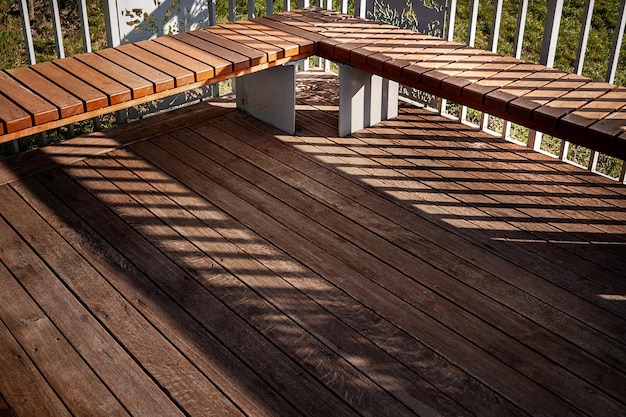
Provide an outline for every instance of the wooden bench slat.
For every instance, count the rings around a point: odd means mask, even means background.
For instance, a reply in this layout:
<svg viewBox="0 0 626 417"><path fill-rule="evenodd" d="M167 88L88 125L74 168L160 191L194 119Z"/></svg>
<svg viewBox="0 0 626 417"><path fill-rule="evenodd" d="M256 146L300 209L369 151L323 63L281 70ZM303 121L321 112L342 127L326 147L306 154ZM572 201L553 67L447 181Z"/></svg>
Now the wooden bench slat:
<svg viewBox="0 0 626 417"><path fill-rule="evenodd" d="M528 66L529 71L527 75L522 75L516 80L494 91L487 93L484 98L485 106L504 107L508 110L508 103L518 98L523 97L535 90L542 87L550 82L557 80L567 75L565 72L549 69L542 66Z"/></svg>
<svg viewBox="0 0 626 417"><path fill-rule="evenodd" d="M227 27L220 26L216 26L208 29L211 33L216 34L226 39L237 42L265 53L268 61L274 61L284 56L284 51L280 48L242 34L232 30Z"/></svg>
<svg viewBox="0 0 626 417"><path fill-rule="evenodd" d="M180 39L173 37L162 37L153 40L157 43L172 49L206 64L212 67L215 75L216 76L224 75L232 72L233 70L231 62L200 49L196 48L192 45L187 43ZM191 36L191 41L195 41L198 39Z"/></svg>
<svg viewBox="0 0 626 417"><path fill-rule="evenodd" d="M433 52L424 51L416 60L416 62L402 68L402 77L425 85L430 86L436 90L440 89L441 80L436 71L432 71L441 67L460 60L466 59L476 54L476 50L472 48L468 48L461 45L448 45L448 48L435 47Z"/></svg>
<svg viewBox="0 0 626 417"><path fill-rule="evenodd" d="M43 62L32 67L33 69L82 100L87 111L95 110L104 107L108 104L108 97L102 92L90 86L79 78L75 77L71 74L66 72L51 62Z"/></svg>
<svg viewBox="0 0 626 417"><path fill-rule="evenodd" d="M560 127L565 131L575 134L579 134L584 133L585 129L600 119L608 116L615 111L620 109L626 106L626 88L619 87L602 95L562 118L560 122Z"/></svg>
<svg viewBox="0 0 626 417"><path fill-rule="evenodd" d="M151 82L154 86L154 91L158 93L159 92L174 88L175 84L173 77L172 77L167 74L141 62L129 56L124 54L118 50L113 48L109 48L96 52L97 54L137 75L141 74L141 77Z"/></svg>
<svg viewBox="0 0 626 417"><path fill-rule="evenodd" d="M136 46L177 64L182 67L187 69L193 72L195 81L200 81L215 77L215 72L213 67L194 58L179 52L153 40L149 40L147 41L142 41L135 44Z"/></svg>
<svg viewBox="0 0 626 417"><path fill-rule="evenodd" d="M247 57L251 66L263 64L268 62L267 55L263 51L254 48L248 45L242 44L234 41L218 34L214 31L215 27L211 27L190 33L212 44L214 44L226 49L225 53L232 54L232 60L236 62L242 61L240 56ZM238 66L236 70L237 71L241 68ZM225 55L224 58L228 58Z"/></svg>
<svg viewBox="0 0 626 417"><path fill-rule="evenodd" d="M53 104L58 108L62 118L78 114L84 111L84 105L82 101L35 71L30 67L19 67L6 71L12 76L32 90L37 91L47 100Z"/></svg>
<svg viewBox="0 0 626 417"><path fill-rule="evenodd" d="M57 108L9 76L6 72L0 71L0 91L8 98L29 113L33 119L33 125L41 124L59 119L59 113Z"/></svg>
<svg viewBox="0 0 626 417"><path fill-rule="evenodd" d="M194 48L202 50L224 61L229 62L230 66L228 73L237 71L249 68L250 64L250 59L246 56L210 42L203 38L199 30L198 33L184 33L175 35L173 38L186 43Z"/></svg>
<svg viewBox="0 0 626 417"><path fill-rule="evenodd" d="M501 56L497 54L473 48L464 48L461 54L456 61L448 62L441 66L429 70L421 74L420 80L423 84L435 89L443 89L443 81L450 77L475 68L500 58Z"/></svg>
<svg viewBox="0 0 626 417"><path fill-rule="evenodd" d="M113 105L128 101L132 98L132 92L128 87L121 84L73 57L59 59L54 61L55 64L76 77L81 78L91 85L107 95L110 105Z"/></svg>
<svg viewBox="0 0 626 417"><path fill-rule="evenodd" d="M152 83L144 78L114 63L95 53L89 53L74 56L76 59L98 71L110 78L115 80L130 89L133 99L139 98L154 93L154 88Z"/></svg>
<svg viewBox="0 0 626 417"><path fill-rule="evenodd" d="M541 86L541 87L530 92L522 97L514 99L508 103L508 112L523 118L531 119L533 111L538 108L545 105L549 102L558 98L584 85L591 80L589 78L580 76L575 74L566 74L566 75Z"/></svg>
<svg viewBox="0 0 626 417"><path fill-rule="evenodd" d="M294 44L297 45L297 51L292 55L285 55L290 56L313 52L315 45L310 39L304 38L294 33L289 33L276 27L275 25L272 25L272 21L250 20L252 21L243 21L239 23L246 27L248 27L258 32L275 39L279 39L281 42L284 41L286 45Z"/></svg>
<svg viewBox="0 0 626 417"><path fill-rule="evenodd" d="M285 23L283 19L277 17L283 17L277 14L272 15L268 15L260 18L253 19L252 21L261 23L266 26L298 37L313 42L313 49L315 50L318 42L325 37L310 30L306 30L300 27Z"/></svg>
<svg viewBox="0 0 626 417"><path fill-rule="evenodd" d="M616 87L606 83L592 81L580 86L574 90L570 91L538 108L534 109L532 118L538 123L548 125L558 124L560 119L567 114L585 105L591 101L599 97Z"/></svg>
<svg viewBox="0 0 626 417"><path fill-rule="evenodd" d="M7 98L4 95L0 94L0 119L2 122L2 133L7 133L14 132L31 127L33 123L30 114L26 113L23 109Z"/></svg>
<svg viewBox="0 0 626 417"><path fill-rule="evenodd" d="M277 59L284 57L288 57L297 55L300 53L298 44L284 40L255 29L253 26L242 23L231 23L220 25L220 26L231 30L242 35L247 36L252 39L257 40L276 47L281 51L278 55Z"/></svg>
<svg viewBox="0 0 626 417"><path fill-rule="evenodd" d="M195 76L193 72L178 65L160 56L141 48L137 45L133 44L127 44L123 45L120 45L117 49L125 53L135 59L170 76L174 79L175 86L178 87L189 84L195 81Z"/></svg>

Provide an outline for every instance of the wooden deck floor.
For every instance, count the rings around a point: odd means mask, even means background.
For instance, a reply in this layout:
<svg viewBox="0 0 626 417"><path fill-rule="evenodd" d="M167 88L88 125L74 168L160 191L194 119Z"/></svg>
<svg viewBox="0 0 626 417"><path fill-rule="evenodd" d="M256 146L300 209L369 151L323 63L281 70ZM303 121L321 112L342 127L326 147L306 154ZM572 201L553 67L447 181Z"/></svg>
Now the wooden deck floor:
<svg viewBox="0 0 626 417"><path fill-rule="evenodd" d="M246 415L253 416L409 416L626 415L626 188L574 167L490 137L420 109L404 109L399 118L343 139L336 137L336 80L310 76L300 88L297 136L287 136L234 110L228 99L153 118L2 162L0 203L0 416L210 416Z"/></svg>

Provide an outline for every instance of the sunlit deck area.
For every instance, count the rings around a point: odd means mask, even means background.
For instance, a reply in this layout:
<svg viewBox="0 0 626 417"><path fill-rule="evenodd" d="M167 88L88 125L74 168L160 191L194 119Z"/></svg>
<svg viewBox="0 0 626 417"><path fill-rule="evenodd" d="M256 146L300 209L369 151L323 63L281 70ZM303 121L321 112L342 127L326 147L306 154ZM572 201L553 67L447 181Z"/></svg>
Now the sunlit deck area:
<svg viewBox="0 0 626 417"><path fill-rule="evenodd" d="M345 138L337 137L337 78L319 73L304 73L298 85L296 135L289 136L236 110L232 96L210 101L0 161L0 339L0 416L299 416L497 416L626 415L626 186L497 138L425 110L402 105L399 117Z"/></svg>

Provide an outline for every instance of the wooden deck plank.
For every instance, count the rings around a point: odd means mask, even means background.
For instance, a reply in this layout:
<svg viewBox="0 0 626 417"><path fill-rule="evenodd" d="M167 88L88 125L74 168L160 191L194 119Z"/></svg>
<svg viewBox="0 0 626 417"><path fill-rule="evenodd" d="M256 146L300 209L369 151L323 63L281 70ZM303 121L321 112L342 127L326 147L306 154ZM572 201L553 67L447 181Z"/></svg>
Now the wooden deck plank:
<svg viewBox="0 0 626 417"><path fill-rule="evenodd" d="M28 329L57 328L80 362L66 376L88 367L130 415L162 413L154 398L185 415L206 415L233 404L244 415L387 415L391 409L397 415L623 415L626 411L626 334L626 308L623 298L626 269L626 192L623 186L557 160L528 151L422 109L401 106L400 116L345 138L336 137L338 98L335 78L309 75L298 81L297 132L292 137L236 111L230 96L175 112L160 120L144 120L43 149L0 164L0 177L14 182L0 187L0 247L0 269L7 267L16 285L7 287L26 294L37 304L19 328L4 319L2 311L25 311L19 306L0 304L0 318L14 334L0 340L0 348L13 344L27 361L40 338L22 336ZM72 395L44 373L65 361L46 364L41 348L32 365L7 362L20 381L39 380L43 389L71 399ZM570 86L552 82L557 98ZM316 22L332 28L334 16L325 16ZM439 68L454 74L461 65L449 64ZM0 374L0 396L14 409L3 387ZM45 319L31 322L35 307ZM153 358L169 345L164 361ZM178 356L187 366L168 366Z"/></svg>
<svg viewBox="0 0 626 417"><path fill-rule="evenodd" d="M0 320L0 364L3 370L0 374L0 390L3 398L2 403L8 402L6 415L11 417L16 415L23 416L71 416L69 412L30 359L28 355L13 336L3 321ZM0 277L4 280L14 279L4 265L0 264ZM0 220L3 228L7 224Z"/></svg>
<svg viewBox="0 0 626 417"><path fill-rule="evenodd" d="M112 416L128 416L127 412L85 363L50 320L2 265L0 272L0 317L7 325L12 334L21 345L30 347L27 354L31 358L50 386L72 413L82 415L97 412ZM10 232L6 223L0 224L2 247L16 246L15 241L23 246L24 242ZM69 362L72 366L68 367Z"/></svg>
<svg viewBox="0 0 626 417"><path fill-rule="evenodd" d="M323 310L314 302L295 291L277 275L271 273L266 275L238 273L238 278L222 275L222 286L241 289L246 292L246 284L262 297L249 295L246 304L254 304L257 311L270 310L264 314L273 317L273 328L291 329L289 337L282 337L274 330L259 329L269 337L274 334L273 341L284 350L297 352L304 351L304 347L320 352L323 360L313 359L305 355L295 359L311 368L317 369L321 380L325 381L334 392L343 394L347 401L352 401L352 397L359 398L351 406L366 412L385 412L397 414L408 414L409 410L399 405L397 401L384 392L378 392L374 384L365 377L353 371L348 363L328 347L322 344L309 333L296 326L295 322L305 323L308 328L325 330L320 336L334 339L334 343L348 343L353 337L350 329L338 320L328 320L318 321L318 317L324 317ZM192 237L188 245L190 251L193 244L206 253L222 253L221 258L211 260L231 271L257 271L265 269L262 265L250 259L232 256L241 250L228 242L220 243L223 239L219 234L209 231L199 220L182 208L155 209L151 213L161 218L171 227L180 233L190 228L195 228L197 236ZM125 190L142 205L149 207L166 207L172 203L167 197L159 198L150 192L153 187L146 186L144 191L140 185L133 184L134 173L123 171L118 163L110 159L89 160L90 165L113 180L117 186ZM352 349L353 354L362 355L378 358L376 362L383 366L385 355L375 349L366 349L367 343L364 339L358 339L352 342L356 346ZM335 373L350 375L351 384L347 388L342 387L344 381L337 383L324 376ZM429 389L414 392L415 388L408 388L405 397L410 399L434 395ZM401 375L414 386L418 386L421 381L408 373L400 371L399 364L393 367L397 375ZM359 381L355 385L362 387L363 395L358 395L351 386L355 381ZM186 224L184 228L171 221L172 217ZM294 348L294 339L298 340L303 349ZM250 315L246 311L235 306L242 316ZM420 408L415 411L432 410L416 402ZM178 252L187 250L183 245L179 245ZM381 379L378 383L384 386L388 383ZM273 309L268 303L272 303L277 309ZM227 295L223 294L220 298L227 299ZM251 316L249 321L253 322L255 318ZM440 401L441 407L446 402ZM280 311L287 315L281 316ZM351 365L359 368L358 364Z"/></svg>
<svg viewBox="0 0 626 417"><path fill-rule="evenodd" d="M30 67L19 67L8 71L12 76L32 90L40 91L43 97L51 103L58 107L61 117L68 117L80 113L84 110L83 102L79 99L37 73Z"/></svg>
<svg viewBox="0 0 626 417"><path fill-rule="evenodd" d="M110 283L104 282L102 284L91 282L88 288L95 288L99 298L107 302L98 308L90 307L98 314L110 330L114 332L124 346L140 361L145 373L156 380L159 386L171 400L168 413L179 407L189 413L196 415L240 415L240 412L180 351L151 324L148 317L142 315L124 298L114 290ZM92 295L81 290L80 285L74 285L74 290L88 306L93 304ZM87 280L93 277L90 267L86 266L82 268L82 279ZM118 262L123 262L118 254L98 253L94 256L107 256ZM142 294L134 294L136 300L146 297L155 290L150 289ZM51 220L62 228L65 224L54 218L54 213ZM108 270L109 276L113 277L123 271ZM123 312L119 319L112 311ZM128 279L123 276L117 279ZM98 182L94 177L92 181Z"/></svg>
<svg viewBox="0 0 626 417"><path fill-rule="evenodd" d="M36 286L34 282L29 290L40 303L47 299L40 294L34 295L35 291L53 294L45 308L57 310L46 312L55 322L60 329L104 380L113 386L117 397L131 413L150 413L174 415L182 415L180 410L128 354L96 320L91 314L84 311L84 306L69 294L69 290L57 278L50 270L33 276L47 281L46 286ZM93 274L90 266L80 266L83 261L59 236L51 227L44 224L42 220L34 221L34 214L29 222L25 222L16 214L10 214L12 209L15 213L33 212L16 194L9 191L5 188L0 191L2 198L1 206L3 214L22 235L38 236L27 240L56 272L71 284L75 285L73 289L89 302L91 296L104 311L95 308L95 314L103 314L107 311L114 312L110 308L114 303L103 303L103 298L107 295L116 297L106 290L107 284ZM140 350L149 350L143 360L148 359L143 365L149 365L150 356L156 361L155 352L160 338L142 340L137 337L143 332L136 329L130 336ZM119 305L111 317L101 316L110 327L116 320L121 327L128 325L132 326L132 321L120 320L117 316L131 314L128 319L132 320L132 312ZM30 264L41 271L46 268L41 260L31 255ZM163 358L159 358L157 368L163 370ZM65 304L56 304L55 299L65 300ZM28 276L17 277L23 282L27 280ZM128 339L124 341L132 345L133 341ZM121 333L116 337L128 338ZM80 326L77 322L77 317L81 318ZM12 256L13 261L20 258ZM127 383L119 383L123 379ZM62 251L55 250L62 247Z"/></svg>
<svg viewBox="0 0 626 417"><path fill-rule="evenodd" d="M189 285L189 275L170 261L156 248L145 241L136 231L97 200L75 185L71 185L66 194L79 197L84 208L75 215L61 204L54 207L55 213L73 224L81 224L80 216L102 236L102 243L92 239L92 245L102 251L123 251L126 258L140 269L135 270L126 266L128 277L116 277L117 274L108 274L119 289L130 298L140 300L136 305L145 315L157 323L165 336L176 342L183 352L231 398L236 401L239 408L252 415L298 415L297 411L268 387L266 383L257 376L204 327L207 321L215 323L228 319L227 309L212 314L214 307L208 311L207 306L214 306L220 303L217 299L208 300L200 286ZM97 267L104 270L111 269L111 263L97 260L99 255L87 252L86 256L91 257ZM205 410L200 415L214 414L223 415L227 410ZM90 215L96 209L107 222L95 219ZM116 242L116 248L110 248L104 239ZM76 241L76 237L68 236L69 241ZM89 226L82 226L86 229L85 234L89 234ZM84 232L77 230L78 238ZM183 195L194 194L188 190ZM188 340L189 335L193 335L193 341ZM193 299L189 294L198 294ZM120 242L118 236L125 236ZM204 399L196 400L206 404ZM220 405L219 400L213 404Z"/></svg>
<svg viewBox="0 0 626 417"><path fill-rule="evenodd" d="M276 347L261 338L260 334L251 333L249 327L243 322L224 325L224 320L229 317L222 314L216 322L213 318L214 323L222 334L226 333L224 341L237 355L250 364L261 375L265 375L269 378L268 382L289 398L300 412L306 415L326 415L331 410L339 415L352 415L355 411L350 411L345 404L320 385L308 372L304 372L287 355L276 352ZM169 167L172 162L172 155L146 141L131 149L158 166L164 165ZM172 176L178 179L185 178L182 182L189 186L191 181L192 188L197 192L196 181L203 183L205 187L212 187L207 178L200 175L194 168L174 162L173 169L182 175ZM219 193L220 201L233 200L232 197L222 191L218 188L212 190ZM244 302L249 296L244 293L244 300L237 296L234 301ZM233 204L242 204L234 199ZM199 195L203 196L204 192L200 191ZM187 291L184 297L189 296ZM252 321L257 322L259 317ZM256 208L251 210L256 213Z"/></svg>
<svg viewBox="0 0 626 417"><path fill-rule="evenodd" d="M4 71L0 71L0 92L32 116L33 124L40 124L58 119L59 115L58 110L54 106L44 99L15 80ZM4 119L6 123L15 125L11 119Z"/></svg>
<svg viewBox="0 0 626 417"><path fill-rule="evenodd" d="M214 225L216 231L225 238L236 243L241 249L266 267L276 271L281 277L303 293L320 303L364 336L369 337L382 327L386 327L389 340L382 339L377 340L377 344L419 374L423 375L429 382L457 401L467 401L465 393L469 386L474 394L472 400L462 404L469 409L475 408L486 412L487 408L496 404L499 411L506 410L511 415L515 415L515 409L508 408L504 399L496 397L489 390L418 343L395 330L393 326L377 320L375 313L364 309L352 299L327 283L312 271L295 262L288 254L268 245L252 232L240 227L236 220L225 216L221 211L203 209L205 201L194 195L189 197L183 186L167 186L172 183L162 174L157 177L149 174L154 172L149 164L127 152L117 152L121 157L118 162L140 169L135 172L158 187L165 193L175 199L181 207L191 207L190 212L208 225ZM351 329L335 335L343 340L342 345L351 340L358 340L358 336L353 336ZM403 340L405 348L399 350L391 347L390 340ZM454 375L448 384L440 384L442 375ZM321 289L326 295L322 299L315 296ZM379 356L378 363L384 364L389 361ZM426 363L437 363L437 366L419 366ZM270 292L264 296L270 299L276 297ZM303 322L310 320L308 312L303 319ZM355 349L364 351L359 342ZM296 307L295 313L308 310L302 310ZM434 400L432 393L427 398ZM153 182L158 178L160 182Z"/></svg>
<svg viewBox="0 0 626 417"><path fill-rule="evenodd" d="M613 357L612 363L619 367L623 365L619 364L620 347L591 328L585 326L581 327L575 323L560 322L556 328L554 320L543 321L535 315L535 310L546 310L547 306L543 306L527 295L522 293L505 299L500 295L501 302L512 307L531 318L540 320L541 324L562 335L568 340L579 340L588 350L593 351L597 348L601 349L595 353L600 357ZM397 226L392 222L385 224L386 220L376 213L382 213L393 212L389 206L384 210L376 205L377 210L369 211L364 211L353 204L337 199L340 197L324 197L324 200L328 199L327 204L333 206L340 204L344 207L348 207L352 210L358 210L354 213L348 211L350 217L361 222L368 222L360 219L371 219L371 230L383 229L377 233L393 242L393 236L405 235L404 239L415 242L420 239L419 235L407 235L408 224L417 223L415 230L423 234L422 230L434 227L417 218L413 219L401 228ZM448 271L451 275L455 274L456 267L451 265L459 265L460 260L453 261L446 253L453 253L446 250L439 252L433 252L433 247L428 250L433 254L425 258L423 251L417 251L409 245L401 245L405 250L422 258L444 271ZM485 277L484 282L489 282L494 288L484 288L482 292L491 293L495 298L499 294L508 294L515 291L504 282L499 283L499 273L493 275L489 278ZM345 195L354 193L353 188L339 182L337 178L333 181L324 176L319 182L323 184L332 184L332 189L340 191ZM487 258L483 261L474 261L476 265L464 264L463 269L470 271L472 276L480 276L485 274L477 266L485 264L491 265L495 260ZM563 304L569 313L578 318L587 315L581 312L586 307L573 303ZM437 233L436 229L427 235L430 239L431 244L437 244L437 236L441 236L441 231ZM617 339L623 339L619 332L614 331L620 326L616 323L611 335ZM234 119L233 122L250 127L253 121L247 121ZM309 165L306 171L318 173L323 167L314 168ZM268 149L268 145L258 140L253 141L262 143L255 145L264 150ZM275 158L282 157L285 150L281 149L271 156ZM316 188L316 183L309 184L303 187L311 191ZM527 286L526 291L536 291L534 284ZM363 198L355 198L351 200L361 203L367 201ZM297 167L294 163L294 159L289 159L290 166ZM554 311L551 317L559 316L559 311ZM601 347L597 344L597 340L604 340ZM262 161L262 157L256 156L255 161ZM599 309L595 314L604 315ZM477 253L468 259L478 257ZM505 269L512 269L512 264ZM456 243L455 247L459 247L460 243ZM300 183L307 180L299 179ZM555 292L554 287L549 293ZM567 298L567 293L561 296ZM480 287L478 281L475 286ZM231 119L234 115L229 115ZM399 221L394 218L394 222Z"/></svg>
<svg viewBox="0 0 626 417"><path fill-rule="evenodd" d="M252 192L247 185L218 169L210 169L211 175L219 174L214 180L226 186L233 192L242 193L246 190L245 197L251 205L264 208L269 213L285 213L284 216L280 214L273 214L277 219L302 235L303 239L329 251L346 266L362 275L359 285L365 286L364 279L375 285L382 285L398 297L406 298L406 302L396 299L395 304L406 303L405 308L416 305L426 308L423 298L410 296L413 294L422 294L422 290L409 291L406 287L405 277L402 277L388 267L377 263L362 251L347 243L346 239L342 239L340 246L337 239L318 232L310 220L297 213L292 213L272 198L263 197L263 202L258 200L257 192ZM570 408L564 403L558 406L560 400L544 391L530 396L536 399L538 395L545 401L544 408L555 409L561 407ZM461 324L464 313L458 311L445 313L441 310L436 316L455 317L454 322L447 325L457 326L456 331L466 332L470 330ZM517 367L520 372L538 376L532 369L535 364L531 361ZM555 387L563 394L568 395L566 386L570 383L577 385L583 382L567 378L568 382L561 387ZM500 345L505 339L497 338L498 342L494 342L493 349L487 349L497 356L505 352L498 352ZM479 336L484 334L484 328L482 332L478 331L474 337L467 335L471 339L479 338L483 343L488 342ZM525 383L521 380L515 384L518 389L538 389L528 386L521 388ZM198 161L198 165L204 167L210 166L210 161L204 159L203 162ZM598 399L608 407L612 407L612 402L606 399ZM439 339L443 337L444 330L440 328L437 332ZM566 374L556 368L552 370L565 377ZM438 306L441 301L427 304L431 307ZM480 360L474 357L473 361L484 363L486 359ZM406 329L407 323L395 323ZM515 356L524 357L531 352L526 352ZM212 148L208 153L214 156L215 149ZM191 163L190 156L187 155L183 158ZM444 311L452 305L440 306ZM515 344L507 343L508 348L512 348ZM578 398L574 397L567 398L576 402ZM534 357L535 360L541 361L540 357ZM280 247L287 247L283 242ZM584 402L578 406L585 407ZM354 288L349 291L354 294ZM420 314L413 310L413 314ZM531 404L524 404L526 408ZM534 409L535 414L540 411ZM547 379L544 383L550 384ZM338 265L334 268L341 269ZM167 149L171 149L171 143ZM421 332L425 331L422 326ZM471 327L478 325L474 323ZM404 285L399 283L404 281ZM455 343L463 343L459 341Z"/></svg>

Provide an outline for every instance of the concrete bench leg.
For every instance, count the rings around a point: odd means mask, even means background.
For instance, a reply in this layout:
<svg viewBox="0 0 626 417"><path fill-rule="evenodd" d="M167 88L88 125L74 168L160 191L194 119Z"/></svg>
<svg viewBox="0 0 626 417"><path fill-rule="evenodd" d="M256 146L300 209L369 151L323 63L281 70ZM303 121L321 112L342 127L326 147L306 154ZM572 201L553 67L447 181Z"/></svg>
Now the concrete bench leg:
<svg viewBox="0 0 626 417"><path fill-rule="evenodd" d="M398 113L398 83L383 78L349 66L341 65L340 72L339 135L343 137L363 128L369 127L381 121L396 117Z"/></svg>
<svg viewBox="0 0 626 417"><path fill-rule="evenodd" d="M238 109L289 134L295 134L295 67L291 65L273 67L262 71L243 76L236 79L236 101Z"/></svg>

